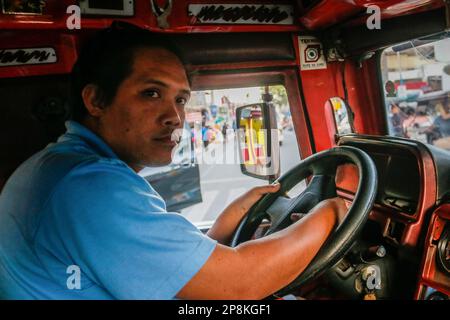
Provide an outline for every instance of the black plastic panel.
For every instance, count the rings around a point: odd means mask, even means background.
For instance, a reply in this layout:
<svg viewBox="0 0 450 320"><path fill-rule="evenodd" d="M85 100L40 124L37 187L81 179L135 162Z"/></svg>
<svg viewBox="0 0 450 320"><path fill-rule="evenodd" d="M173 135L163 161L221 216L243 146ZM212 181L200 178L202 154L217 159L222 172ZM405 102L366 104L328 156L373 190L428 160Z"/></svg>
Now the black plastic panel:
<svg viewBox="0 0 450 320"><path fill-rule="evenodd" d="M412 151L411 146L405 147L398 145L386 144L379 141L362 140L356 139L354 140L350 137L345 137L339 145L353 146L365 151L374 160L378 173L378 190L376 198L376 203L397 211L407 214L412 215L416 213L421 190L420 170L416 156Z"/></svg>

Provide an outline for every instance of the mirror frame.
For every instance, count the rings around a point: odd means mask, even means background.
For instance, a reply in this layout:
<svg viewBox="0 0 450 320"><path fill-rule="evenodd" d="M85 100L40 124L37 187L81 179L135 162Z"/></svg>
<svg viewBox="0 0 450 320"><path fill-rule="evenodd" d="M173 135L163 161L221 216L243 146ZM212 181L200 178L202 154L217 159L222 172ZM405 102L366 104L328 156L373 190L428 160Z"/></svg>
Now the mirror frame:
<svg viewBox="0 0 450 320"><path fill-rule="evenodd" d="M278 145L274 145L274 148L272 148L272 130L278 130L277 124L276 113L275 109L272 105L268 103L262 102L243 106L236 108L236 126L237 130L241 130L240 122L242 110L246 108L259 106L262 110L263 124L263 129L268 130L269 134L266 135L267 143L267 157L271 159L270 161L271 165L274 158L278 160L278 169L276 173L272 175L259 175L248 171L243 161L242 157L242 153L240 137L238 135L238 143L240 163L241 172L245 175L255 178L265 180L273 181L277 179L280 175L280 153ZM272 151L278 153L277 157L272 157Z"/></svg>

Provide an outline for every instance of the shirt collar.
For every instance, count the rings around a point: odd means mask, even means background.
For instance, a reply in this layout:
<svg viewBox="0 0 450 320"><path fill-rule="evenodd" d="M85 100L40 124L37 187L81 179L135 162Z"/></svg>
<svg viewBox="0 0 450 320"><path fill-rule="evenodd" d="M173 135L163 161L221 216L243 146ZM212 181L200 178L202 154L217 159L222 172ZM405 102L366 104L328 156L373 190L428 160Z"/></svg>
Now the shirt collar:
<svg viewBox="0 0 450 320"><path fill-rule="evenodd" d="M97 135L86 127L79 123L73 120L65 121L65 125L67 130L60 140L61 141L68 139L79 139L86 143L96 152L100 154L105 157L118 159L118 157L107 143Z"/></svg>

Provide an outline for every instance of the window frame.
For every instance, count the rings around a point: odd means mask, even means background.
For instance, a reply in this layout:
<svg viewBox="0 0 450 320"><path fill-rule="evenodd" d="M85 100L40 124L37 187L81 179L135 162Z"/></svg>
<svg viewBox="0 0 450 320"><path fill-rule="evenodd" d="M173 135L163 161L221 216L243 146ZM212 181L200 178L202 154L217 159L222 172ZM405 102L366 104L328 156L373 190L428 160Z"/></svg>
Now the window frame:
<svg viewBox="0 0 450 320"><path fill-rule="evenodd" d="M301 91L301 82L298 72L294 64L294 67L284 66L265 68L233 69L225 71L218 69L213 69L203 70L203 67L199 68L199 72L194 71L191 83L191 90L195 91L221 89L225 89L271 85L282 85L285 87L297 142L300 157L303 159L311 155L315 152L314 143L314 139L306 108L304 101L304 97Z"/></svg>

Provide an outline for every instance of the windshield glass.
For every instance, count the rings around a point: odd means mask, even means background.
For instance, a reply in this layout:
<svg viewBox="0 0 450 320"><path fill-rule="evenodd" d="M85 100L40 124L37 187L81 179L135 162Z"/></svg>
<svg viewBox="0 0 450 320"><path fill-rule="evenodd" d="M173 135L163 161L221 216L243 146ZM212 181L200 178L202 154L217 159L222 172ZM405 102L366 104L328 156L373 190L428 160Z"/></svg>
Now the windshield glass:
<svg viewBox="0 0 450 320"><path fill-rule="evenodd" d="M381 58L381 69L390 135L417 140L450 151L450 37L438 40L430 41L412 41L391 47L383 51Z"/></svg>

